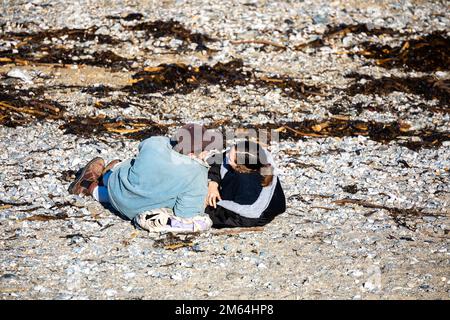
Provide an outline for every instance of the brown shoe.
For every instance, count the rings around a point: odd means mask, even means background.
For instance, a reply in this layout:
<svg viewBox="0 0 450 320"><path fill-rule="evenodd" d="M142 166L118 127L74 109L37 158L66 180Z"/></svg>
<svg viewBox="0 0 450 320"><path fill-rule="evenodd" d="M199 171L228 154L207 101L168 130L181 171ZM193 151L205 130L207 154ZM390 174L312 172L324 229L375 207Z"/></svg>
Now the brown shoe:
<svg viewBox="0 0 450 320"><path fill-rule="evenodd" d="M102 175L103 175L109 171L117 164L121 162L119 159L116 159L112 161L107 164L102 173Z"/></svg>
<svg viewBox="0 0 450 320"><path fill-rule="evenodd" d="M89 185L87 183L85 184L89 186L86 188L83 188L82 192L83 194L88 196L92 196L93 192L96 187L98 187L98 182L96 181L92 181L94 182L89 181ZM86 179L85 182L87 181ZM83 185L83 182L82 183Z"/></svg>
<svg viewBox="0 0 450 320"><path fill-rule="evenodd" d="M102 174L105 167L105 161L100 157L96 157L87 164L82 171L80 175L69 187L68 192L71 194L89 194L88 190L92 183L93 182L97 183L97 181Z"/></svg>

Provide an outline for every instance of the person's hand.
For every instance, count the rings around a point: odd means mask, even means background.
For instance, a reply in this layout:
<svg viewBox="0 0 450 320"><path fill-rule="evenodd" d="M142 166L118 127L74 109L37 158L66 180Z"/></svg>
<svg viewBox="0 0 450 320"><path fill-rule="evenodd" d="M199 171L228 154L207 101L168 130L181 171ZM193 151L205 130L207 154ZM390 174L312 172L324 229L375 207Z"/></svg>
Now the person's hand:
<svg viewBox="0 0 450 320"><path fill-rule="evenodd" d="M222 200L219 191L219 185L217 182L211 181L210 183L209 181L208 188L207 203L208 205L213 207L216 208L216 204L218 200Z"/></svg>

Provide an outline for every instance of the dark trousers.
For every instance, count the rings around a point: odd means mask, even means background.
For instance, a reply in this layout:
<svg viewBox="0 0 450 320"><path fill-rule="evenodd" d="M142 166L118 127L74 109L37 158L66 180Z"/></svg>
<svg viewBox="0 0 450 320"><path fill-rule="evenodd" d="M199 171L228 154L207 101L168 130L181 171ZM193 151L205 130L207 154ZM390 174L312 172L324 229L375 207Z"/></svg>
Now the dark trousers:
<svg viewBox="0 0 450 320"><path fill-rule="evenodd" d="M247 218L239 215L229 210L219 206L216 208L208 206L205 211L209 216L213 222L213 228L221 228L244 227L250 227L263 226L273 220L274 216L271 218L266 218L264 214L259 218Z"/></svg>

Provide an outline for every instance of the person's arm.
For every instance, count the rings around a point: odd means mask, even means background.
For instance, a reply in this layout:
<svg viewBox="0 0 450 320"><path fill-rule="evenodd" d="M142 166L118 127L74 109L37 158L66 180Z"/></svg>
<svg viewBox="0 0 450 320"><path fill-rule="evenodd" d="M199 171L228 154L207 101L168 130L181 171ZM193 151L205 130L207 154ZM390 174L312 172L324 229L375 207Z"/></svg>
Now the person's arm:
<svg viewBox="0 0 450 320"><path fill-rule="evenodd" d="M208 194L206 200L206 205L212 206L216 209L216 202L222 200L220 195L219 188L221 177L220 170L221 164L215 163L215 162L210 165L210 167L208 173Z"/></svg>
<svg viewBox="0 0 450 320"><path fill-rule="evenodd" d="M221 165L215 163L211 165L208 172L208 181L212 181L218 183L216 184L220 184L221 179L220 170Z"/></svg>
<svg viewBox="0 0 450 320"><path fill-rule="evenodd" d="M206 200L206 205L212 206L212 207L216 208L217 204L217 202L222 200L219 190L219 185L217 182L213 181L209 181L208 184L208 194Z"/></svg>

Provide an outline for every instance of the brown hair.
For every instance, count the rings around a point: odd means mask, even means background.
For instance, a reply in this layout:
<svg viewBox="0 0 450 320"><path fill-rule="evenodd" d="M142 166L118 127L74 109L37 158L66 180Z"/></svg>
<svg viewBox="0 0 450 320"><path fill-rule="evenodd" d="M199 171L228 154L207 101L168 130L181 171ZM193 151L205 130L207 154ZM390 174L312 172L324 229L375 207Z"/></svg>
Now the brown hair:
<svg viewBox="0 0 450 320"><path fill-rule="evenodd" d="M272 183L273 179L273 169L272 165L268 161L265 152L261 146L257 143L248 140L237 143L234 147L236 148L236 166L235 171L242 173L246 173L259 172L262 177L261 184L262 188L268 186Z"/></svg>

